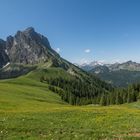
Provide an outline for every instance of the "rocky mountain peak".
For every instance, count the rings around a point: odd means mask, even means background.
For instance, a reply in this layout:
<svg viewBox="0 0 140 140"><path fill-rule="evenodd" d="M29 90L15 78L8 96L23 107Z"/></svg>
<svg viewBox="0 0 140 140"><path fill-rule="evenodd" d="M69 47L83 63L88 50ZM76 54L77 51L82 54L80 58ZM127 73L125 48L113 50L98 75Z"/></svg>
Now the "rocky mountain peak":
<svg viewBox="0 0 140 140"><path fill-rule="evenodd" d="M26 36L33 38L40 37L40 34L36 32L34 28L32 27L28 27L30 28L27 28L23 31L20 32Z"/></svg>
<svg viewBox="0 0 140 140"><path fill-rule="evenodd" d="M47 38L44 36L36 32L34 28L33 27L29 27L23 31L18 31L15 36L9 36L6 41L0 40L1 47L2 46L4 46L8 55L9 59L11 63L26 64L34 64L43 63L50 60L51 59L55 59L56 57L60 57L51 47L49 42ZM5 45L2 45L3 44Z"/></svg>
<svg viewBox="0 0 140 140"><path fill-rule="evenodd" d="M29 27L25 29L24 32L30 33L35 32L35 29L33 27Z"/></svg>
<svg viewBox="0 0 140 140"><path fill-rule="evenodd" d="M126 62L123 64L133 65L134 63L134 65L138 63L131 61L133 60L130 60Z"/></svg>

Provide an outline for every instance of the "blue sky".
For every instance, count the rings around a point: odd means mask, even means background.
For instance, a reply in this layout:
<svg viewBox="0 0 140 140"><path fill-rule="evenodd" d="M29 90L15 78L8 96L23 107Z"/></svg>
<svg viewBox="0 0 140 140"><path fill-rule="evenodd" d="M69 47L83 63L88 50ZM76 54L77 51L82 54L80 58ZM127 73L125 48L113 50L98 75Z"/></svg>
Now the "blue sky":
<svg viewBox="0 0 140 140"><path fill-rule="evenodd" d="M135 61L140 62L140 0L0 0L0 38L4 39L9 35L15 34L17 30L23 30L28 27L32 26L39 32L47 36L51 44L52 48L59 50L62 57L72 62L77 63L96 60L100 61L111 62L132 60Z"/></svg>

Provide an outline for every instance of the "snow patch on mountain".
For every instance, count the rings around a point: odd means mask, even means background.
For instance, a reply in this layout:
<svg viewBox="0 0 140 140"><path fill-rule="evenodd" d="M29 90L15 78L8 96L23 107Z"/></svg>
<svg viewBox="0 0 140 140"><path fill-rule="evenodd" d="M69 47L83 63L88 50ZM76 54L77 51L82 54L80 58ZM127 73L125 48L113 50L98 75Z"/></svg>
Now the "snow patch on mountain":
<svg viewBox="0 0 140 140"><path fill-rule="evenodd" d="M9 61L7 64L2 67L3 68L7 67L10 63Z"/></svg>

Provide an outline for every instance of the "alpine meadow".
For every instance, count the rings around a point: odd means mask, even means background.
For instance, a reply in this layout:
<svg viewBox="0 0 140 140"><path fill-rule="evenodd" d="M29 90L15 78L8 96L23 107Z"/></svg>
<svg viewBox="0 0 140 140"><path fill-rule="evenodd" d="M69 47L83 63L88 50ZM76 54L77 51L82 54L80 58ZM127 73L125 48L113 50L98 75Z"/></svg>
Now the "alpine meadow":
<svg viewBox="0 0 140 140"><path fill-rule="evenodd" d="M2 39L0 39L0 140L140 140L140 58L139 54L140 22L139 15L140 11L139 7L140 3L138 0L61 0L29 0L19 0L1 0L0 11L1 22L0 25L0 35Z"/></svg>

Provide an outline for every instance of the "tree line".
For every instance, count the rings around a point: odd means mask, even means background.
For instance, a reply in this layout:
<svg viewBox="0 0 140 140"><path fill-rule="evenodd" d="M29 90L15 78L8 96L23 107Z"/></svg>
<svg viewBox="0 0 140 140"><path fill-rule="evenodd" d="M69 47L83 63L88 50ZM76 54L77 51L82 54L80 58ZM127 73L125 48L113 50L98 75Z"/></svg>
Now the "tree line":
<svg viewBox="0 0 140 140"><path fill-rule="evenodd" d="M76 105L80 105L91 104L96 103L96 97L101 96L101 93L103 93L107 94L109 88L110 89L112 88L107 84L103 82L97 81L99 80L94 81L96 83L86 80L83 81L83 80L77 77L73 78L66 78L62 77L48 78L44 76L43 75L40 79L41 82L45 82L49 85L49 89L56 93L57 93L61 96L62 100L63 100L69 103L69 104ZM98 85L97 87L95 84L95 83ZM100 83L97 83L98 82Z"/></svg>
<svg viewBox="0 0 140 140"><path fill-rule="evenodd" d="M106 94L102 94L101 98L100 99L100 105L104 105L105 106L107 105L118 104L116 105L121 104L135 102L139 100L140 98L140 84L134 84L130 85L126 88L117 88L112 91L114 92L109 92L111 93L104 95Z"/></svg>
<svg viewBox="0 0 140 140"><path fill-rule="evenodd" d="M77 78L68 79L63 77L49 78L42 76L40 79L41 82L45 82L49 85L49 89L56 93L60 95L62 99L72 105L78 105L95 104L99 104L105 106L109 105L118 104L129 103L137 101L140 97L140 84L135 84L131 85L127 88L113 88L109 85L104 83L99 80L96 81L99 86L95 86L95 83L86 81L82 81L81 79Z"/></svg>

